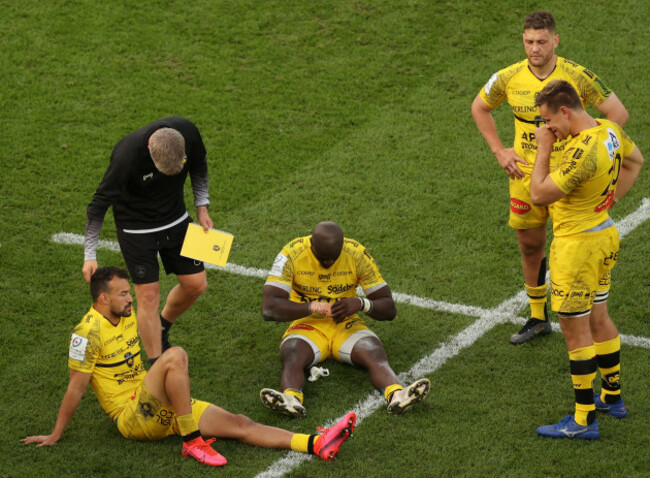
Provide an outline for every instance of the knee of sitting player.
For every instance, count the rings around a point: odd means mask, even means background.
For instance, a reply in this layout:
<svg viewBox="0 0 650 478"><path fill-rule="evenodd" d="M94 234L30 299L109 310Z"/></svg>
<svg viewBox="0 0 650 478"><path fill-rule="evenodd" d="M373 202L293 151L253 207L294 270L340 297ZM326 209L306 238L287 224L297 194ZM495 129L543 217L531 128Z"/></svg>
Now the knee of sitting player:
<svg viewBox="0 0 650 478"><path fill-rule="evenodd" d="M367 368L378 365L388 365L388 358L382 343L377 337L363 337L354 344L351 355L351 359L353 363L364 366Z"/></svg>
<svg viewBox="0 0 650 478"><path fill-rule="evenodd" d="M165 351L161 357L167 365L177 368L182 369L188 369L188 357L186 351L182 347L174 346Z"/></svg>
<svg viewBox="0 0 650 478"><path fill-rule="evenodd" d="M281 347L281 358L285 366L293 366L303 368L313 361L313 352L308 344L301 339L296 338L284 341Z"/></svg>

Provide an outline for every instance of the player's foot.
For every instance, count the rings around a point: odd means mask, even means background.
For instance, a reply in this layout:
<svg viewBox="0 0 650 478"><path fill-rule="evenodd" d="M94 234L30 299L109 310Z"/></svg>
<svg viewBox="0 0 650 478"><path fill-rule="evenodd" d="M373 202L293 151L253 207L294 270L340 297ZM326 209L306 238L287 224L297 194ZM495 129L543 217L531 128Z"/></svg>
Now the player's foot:
<svg viewBox="0 0 650 478"><path fill-rule="evenodd" d="M511 336L510 341L511 344L516 345L527 342L538 336L542 336L550 334L553 331L549 320L542 320L530 317L519 331Z"/></svg>
<svg viewBox="0 0 650 478"><path fill-rule="evenodd" d="M270 409L292 417L301 417L306 415L306 409L297 398L291 395L268 388L265 388L260 391L260 398L264 405Z"/></svg>
<svg viewBox="0 0 650 478"><path fill-rule="evenodd" d="M190 441L183 443L182 454L184 456L188 456L204 464L211 466L223 466L227 464L227 459L220 454L209 445L216 440L213 438L205 440L200 436Z"/></svg>
<svg viewBox="0 0 650 478"><path fill-rule="evenodd" d="M568 415L554 425L541 426L537 428L537 433L542 436L553 438L565 438L588 439L593 440L599 438L599 431L596 419L592 424L585 426L578 424L574 419L574 415Z"/></svg>
<svg viewBox="0 0 650 478"><path fill-rule="evenodd" d="M605 403L601 398L600 394L594 394L594 400L597 410L604 412L616 418L621 419L625 417L627 413L622 397L616 402L612 404Z"/></svg>
<svg viewBox="0 0 650 478"><path fill-rule="evenodd" d="M425 399L430 389L430 380L423 378L414 382L405 388L394 392L389 403L387 408L388 412L398 416L416 404Z"/></svg>
<svg viewBox="0 0 650 478"><path fill-rule="evenodd" d="M340 421L330 428L317 428L320 434L317 438L314 444L314 453L324 460L328 461L334 459L338 452L342 443L352 436L356 422L356 414L353 412L348 412Z"/></svg>

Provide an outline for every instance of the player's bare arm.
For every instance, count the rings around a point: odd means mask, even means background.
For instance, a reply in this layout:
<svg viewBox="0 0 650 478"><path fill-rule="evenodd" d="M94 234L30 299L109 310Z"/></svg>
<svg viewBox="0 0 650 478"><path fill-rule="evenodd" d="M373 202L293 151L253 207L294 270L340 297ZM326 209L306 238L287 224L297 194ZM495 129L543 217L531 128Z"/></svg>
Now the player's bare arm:
<svg viewBox="0 0 650 478"><path fill-rule="evenodd" d="M531 200L535 205L548 205L567 195L551 180L549 166L551 153L555 142L557 138L549 126L542 126L535 129L535 135L538 145L536 160L531 176L530 194Z"/></svg>
<svg viewBox="0 0 650 478"><path fill-rule="evenodd" d="M605 115L607 119L616 122L622 127L624 127L629 118L629 114L627 110L616 94L612 92L606 100L597 107L597 109L601 114Z"/></svg>
<svg viewBox="0 0 650 478"><path fill-rule="evenodd" d="M523 178L524 174L519 167L517 163L528 164L524 159L515 154L514 148L505 148L498 135L496 124L491 113L492 109L487 105L478 94L472 104L471 110L475 122L480 132L501 166L511 179L519 178Z"/></svg>
<svg viewBox="0 0 650 478"><path fill-rule="evenodd" d="M50 435L29 436L21 440L24 444L37 443L39 447L53 445L60 439L67 425L74 414L83 396L90 381L91 374L74 370L70 370L70 377L67 389L62 401L54 428Z"/></svg>
<svg viewBox="0 0 650 478"><path fill-rule="evenodd" d="M315 301L310 303L302 302L294 302L289 299L289 293L282 289L271 285L265 285L263 289L262 300L262 315L265 321L287 322L306 317L313 314L318 314L327 317L331 316L331 307L328 303Z"/></svg>

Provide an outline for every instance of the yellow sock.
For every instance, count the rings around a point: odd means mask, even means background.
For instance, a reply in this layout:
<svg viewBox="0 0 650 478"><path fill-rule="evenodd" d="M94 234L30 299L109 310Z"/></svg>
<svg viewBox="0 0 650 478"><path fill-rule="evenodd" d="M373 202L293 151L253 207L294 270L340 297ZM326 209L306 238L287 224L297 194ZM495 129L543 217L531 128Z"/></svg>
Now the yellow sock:
<svg viewBox="0 0 650 478"><path fill-rule="evenodd" d="M596 376L597 364L595 356L595 348L593 345L587 347L576 349L569 352L571 375L574 389L576 406L575 417L575 421L579 424L585 426L593 422L595 415L595 405L593 395L593 381Z"/></svg>
<svg viewBox="0 0 650 478"><path fill-rule="evenodd" d="M403 386L399 384L395 384L388 386L384 391L384 396L388 404L389 403L392 397L392 396L396 391L404 389L403 388Z"/></svg>
<svg viewBox="0 0 650 478"><path fill-rule="evenodd" d="M531 317L541 320L547 320L546 311L548 284L544 284L540 286L534 287L524 284L526 292L528 296L531 312Z"/></svg>
<svg viewBox="0 0 650 478"><path fill-rule="evenodd" d="M292 388L288 388L284 390L285 394L293 396L297 398L302 405L303 402L303 392L300 390Z"/></svg>
<svg viewBox="0 0 650 478"><path fill-rule="evenodd" d="M194 417L192 413L189 414L175 417L180 430L180 435L184 436L188 435L198 430L198 426Z"/></svg>
<svg viewBox="0 0 650 478"><path fill-rule="evenodd" d="M309 449L309 445L310 441L314 435L295 433L291 439L291 450L304 453L308 453ZM312 447L313 449L313 442Z"/></svg>
<svg viewBox="0 0 650 478"><path fill-rule="evenodd" d="M608 341L600 343L594 343L597 361L602 380L602 391L601 400L606 403L616 403L620 398L621 391L620 376L620 336Z"/></svg>

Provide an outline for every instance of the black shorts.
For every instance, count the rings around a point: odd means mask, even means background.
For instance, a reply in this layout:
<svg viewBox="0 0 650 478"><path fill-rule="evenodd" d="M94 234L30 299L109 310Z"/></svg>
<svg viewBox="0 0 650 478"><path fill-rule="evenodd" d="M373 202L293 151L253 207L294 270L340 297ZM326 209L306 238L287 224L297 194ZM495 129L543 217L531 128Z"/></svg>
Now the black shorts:
<svg viewBox="0 0 650 478"><path fill-rule="evenodd" d="M202 261L198 261L180 255L188 224L193 222L189 216L186 220L170 228L156 232L140 234L125 232L118 228L117 235L121 251L134 284L143 284L159 282L159 269L158 254L160 255L166 274L186 275L198 273L204 271L204 265Z"/></svg>

